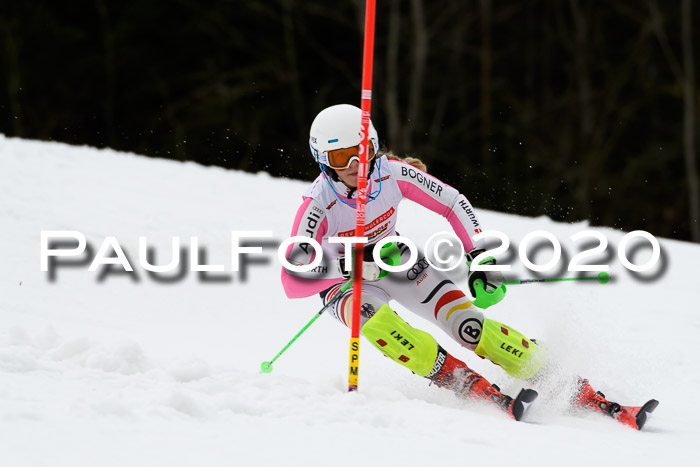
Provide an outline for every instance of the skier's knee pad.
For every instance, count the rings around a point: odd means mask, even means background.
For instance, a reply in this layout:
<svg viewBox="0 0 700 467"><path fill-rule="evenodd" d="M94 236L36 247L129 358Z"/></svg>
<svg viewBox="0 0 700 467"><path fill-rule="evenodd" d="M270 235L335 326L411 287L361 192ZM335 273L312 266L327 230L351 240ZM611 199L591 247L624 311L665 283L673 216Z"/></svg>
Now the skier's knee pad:
<svg viewBox="0 0 700 467"><path fill-rule="evenodd" d="M475 353L490 360L503 368L509 375L521 379L530 378L538 373L545 363L545 356L543 350L535 343L519 332L503 324L489 319L484 319L481 338L476 348Z"/></svg>
<svg viewBox="0 0 700 467"><path fill-rule="evenodd" d="M434 338L429 334L421 330L413 328L394 312L388 305L383 305L364 325L361 330L363 334L370 342L374 346L380 350L383 354L421 376L428 376L433 369L438 353L438 345Z"/></svg>

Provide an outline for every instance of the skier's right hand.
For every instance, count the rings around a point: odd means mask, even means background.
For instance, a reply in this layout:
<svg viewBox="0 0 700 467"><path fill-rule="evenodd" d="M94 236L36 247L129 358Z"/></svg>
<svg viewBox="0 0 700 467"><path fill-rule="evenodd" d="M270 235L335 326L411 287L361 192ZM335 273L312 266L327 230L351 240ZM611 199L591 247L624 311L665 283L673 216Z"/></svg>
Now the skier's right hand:
<svg viewBox="0 0 700 467"><path fill-rule="evenodd" d="M362 264L362 276L363 280L372 281L378 280L380 275L382 271L376 263L372 260L367 261L365 257ZM345 257L338 258L338 264L340 272L345 279L349 279L352 275L351 271L346 271ZM353 265L349 265L350 270Z"/></svg>
<svg viewBox="0 0 700 467"><path fill-rule="evenodd" d="M373 255L375 244L368 243L364 245L363 250L362 276L363 280L371 281L375 281L386 276L388 272L384 271L374 262ZM349 279L352 275L351 271L346 271L346 257L342 257L338 259L338 264L340 272L345 279ZM384 251L387 247L387 254L389 254L391 244L383 246L382 251ZM383 260L391 262L390 258L380 255ZM355 264L347 265L349 269L353 268ZM399 249L395 247L397 255Z"/></svg>

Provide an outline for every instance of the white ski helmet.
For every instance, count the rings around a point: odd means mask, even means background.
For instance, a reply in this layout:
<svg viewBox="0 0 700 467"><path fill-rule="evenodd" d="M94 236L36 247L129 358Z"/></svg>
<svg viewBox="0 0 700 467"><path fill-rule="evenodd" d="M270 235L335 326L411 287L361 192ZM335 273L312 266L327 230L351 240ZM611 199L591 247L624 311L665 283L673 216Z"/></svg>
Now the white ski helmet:
<svg viewBox="0 0 700 467"><path fill-rule="evenodd" d="M328 157L328 152L333 150L350 148L361 144L361 126L362 112L360 108L347 104L339 104L324 109L315 118L311 126L309 143L312 154L317 162L324 166L329 166ZM378 154L378 135L371 121L369 125L369 140L374 150L374 154Z"/></svg>

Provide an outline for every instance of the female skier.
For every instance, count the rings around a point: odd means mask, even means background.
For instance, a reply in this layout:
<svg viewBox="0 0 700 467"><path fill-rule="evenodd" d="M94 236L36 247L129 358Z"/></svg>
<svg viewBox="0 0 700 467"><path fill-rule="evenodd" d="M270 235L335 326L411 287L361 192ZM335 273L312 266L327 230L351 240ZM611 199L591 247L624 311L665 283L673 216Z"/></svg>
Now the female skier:
<svg viewBox="0 0 700 467"><path fill-rule="evenodd" d="M421 317L432 321L458 343L498 365L511 376L522 379L533 378L542 370L545 360L542 349L533 341L509 326L484 317L482 310L504 299L506 291L501 272L467 270L466 279L470 297L455 283L459 280L455 274L438 270L421 254L409 270L386 275L372 260L371 247L385 237L394 236L399 202L407 198L446 218L465 249L467 269L483 248L471 237L482 229L473 207L464 195L425 172L425 166L417 159L400 160L396 157L379 154L377 133L370 121L365 235L369 242L365 250L362 277L361 331L371 344L393 360L442 387L454 391L459 397L483 399L498 406L518 421L538 393L524 388L515 399L505 394L462 361L449 354L427 332L411 327L387 305L392 299ZM323 248L324 265L302 274L282 269L282 282L288 298L298 298L320 293L325 305L337 295L350 274L346 273L343 243L329 243L329 238L354 236L356 193L358 174L361 110L351 105L342 104L328 107L317 115L310 129L310 149L322 172L305 193L290 235L311 237ZM595 392L586 380L581 380L574 404L612 415L624 423L640 429L643 422L634 417L636 412L607 401L602 394ZM309 243L295 243L287 249L286 258L293 265L308 265L314 260L315 252ZM350 288L334 301L329 312L346 326L351 322L352 292ZM409 259L410 253L408 246L399 244L393 247L404 265ZM495 264L495 259L490 257L480 263Z"/></svg>

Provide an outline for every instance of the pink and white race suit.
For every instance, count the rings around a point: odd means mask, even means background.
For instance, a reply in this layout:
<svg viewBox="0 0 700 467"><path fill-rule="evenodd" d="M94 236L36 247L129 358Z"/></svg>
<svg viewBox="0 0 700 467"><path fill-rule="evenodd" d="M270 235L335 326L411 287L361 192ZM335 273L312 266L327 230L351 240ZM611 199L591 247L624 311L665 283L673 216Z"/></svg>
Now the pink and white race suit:
<svg viewBox="0 0 700 467"><path fill-rule="evenodd" d="M453 281L453 276L432 267L420 253L413 267L404 272L392 273L383 279L363 282L361 326L382 306L394 300L415 314L434 322L460 344L473 350L480 339L483 319L482 311L471 303L470 299ZM382 156L368 178L367 194L380 190L378 195L366 205L365 235L372 244L386 237L395 235L398 205L403 198L409 199L446 218L467 252L477 247L471 236L481 231L480 224L472 206L464 195L436 178L408 164ZM324 178L322 173L305 193L293 225L291 236L305 236L315 239L323 249L324 263L307 273L295 273L282 269L282 283L288 298L299 298L321 293L324 304L336 295L344 281L336 260L344 254L344 245L328 243L330 237L350 237L355 235L355 208L342 202L338 198L346 200L350 190L343 183ZM287 248L286 257L290 263L300 265L310 264L316 255L313 247L307 243L297 243ZM329 310L334 317L346 325L351 322L352 292L351 287ZM408 260L409 252L405 245L400 245L402 264Z"/></svg>

